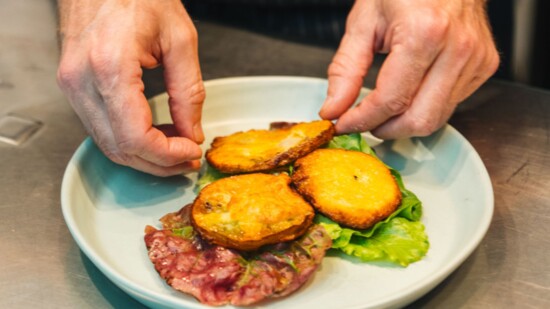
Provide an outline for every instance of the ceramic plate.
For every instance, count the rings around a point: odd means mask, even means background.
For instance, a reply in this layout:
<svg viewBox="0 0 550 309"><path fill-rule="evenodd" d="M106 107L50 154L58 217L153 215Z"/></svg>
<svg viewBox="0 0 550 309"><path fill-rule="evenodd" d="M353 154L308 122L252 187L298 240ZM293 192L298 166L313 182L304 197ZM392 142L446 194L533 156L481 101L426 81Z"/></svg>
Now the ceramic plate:
<svg viewBox="0 0 550 309"><path fill-rule="evenodd" d="M379 144L376 148L384 161L402 173L406 186L418 195L424 206L423 222L431 243L430 250L424 259L405 268L369 263L362 263L333 255L326 257L316 275L298 291L288 297L261 304L263 308L370 308L403 306L422 296L444 279L466 259L481 241L489 226L493 210L493 192L486 169L472 146L453 127L447 126L429 137L408 139ZM204 308L193 298L171 289L157 274L148 258L143 239L145 225L160 226L158 220L163 215L177 210L194 199L193 189L197 174L186 177L158 178L116 165L105 158L89 138L78 149L67 166L62 185L62 208L67 225L80 248L99 269L118 286L141 302L152 307ZM292 77L247 77L206 81L207 97L204 108L203 124L208 144L213 137L253 128L266 128L271 121L299 121L319 119L317 114L326 94L327 82L321 79ZM166 105L166 94L151 99L156 124L170 121Z"/></svg>

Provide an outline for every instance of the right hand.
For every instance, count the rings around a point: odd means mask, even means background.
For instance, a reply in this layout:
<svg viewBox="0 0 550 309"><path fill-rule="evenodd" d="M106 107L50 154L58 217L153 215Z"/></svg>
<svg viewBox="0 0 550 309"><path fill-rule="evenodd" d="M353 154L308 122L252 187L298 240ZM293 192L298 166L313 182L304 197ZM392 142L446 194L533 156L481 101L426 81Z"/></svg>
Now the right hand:
<svg viewBox="0 0 550 309"><path fill-rule="evenodd" d="M329 86L326 100L319 114L324 119L337 119L335 129L338 134L369 131L380 139L391 139L430 135L445 124L459 103L463 101L495 73L499 64L499 57L485 11L485 0L357 0L349 14L344 37L328 71ZM378 75L375 88L357 106L353 106L376 53L388 53Z"/></svg>
<svg viewBox="0 0 550 309"><path fill-rule="evenodd" d="M199 64L197 33L180 0L151 1L143 0L114 0L94 1L60 0L60 27L62 38L62 53L58 73L58 82L86 129L103 153L116 163L159 176L167 176L190 172L199 168L202 152L199 145L204 139L201 123L202 106L205 96ZM162 64L165 70L164 75L169 98L170 111L174 124L170 131L176 134L168 134L153 126L151 109L143 92L142 67L152 68Z"/></svg>

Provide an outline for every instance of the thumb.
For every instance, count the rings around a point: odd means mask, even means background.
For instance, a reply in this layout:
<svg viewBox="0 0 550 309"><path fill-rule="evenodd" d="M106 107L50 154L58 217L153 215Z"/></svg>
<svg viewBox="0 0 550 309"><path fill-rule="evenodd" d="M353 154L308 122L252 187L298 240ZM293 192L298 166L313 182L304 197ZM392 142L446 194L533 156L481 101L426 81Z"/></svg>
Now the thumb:
<svg viewBox="0 0 550 309"><path fill-rule="evenodd" d="M189 138L198 143L204 142L204 135L201 124L202 107L205 96L205 91L202 79L198 55L198 47L197 32L188 16L185 16L186 20L185 26L177 30L172 35L169 48L163 48L163 64L165 68L164 76L169 97L170 112L176 129L181 136Z"/></svg>
<svg viewBox="0 0 550 309"><path fill-rule="evenodd" d="M327 97L319 113L320 116L325 119L336 119L346 111L354 102L358 96L365 76L372 63L374 55L372 42L366 37L361 37L346 33L342 39L341 43L328 69L328 84Z"/></svg>

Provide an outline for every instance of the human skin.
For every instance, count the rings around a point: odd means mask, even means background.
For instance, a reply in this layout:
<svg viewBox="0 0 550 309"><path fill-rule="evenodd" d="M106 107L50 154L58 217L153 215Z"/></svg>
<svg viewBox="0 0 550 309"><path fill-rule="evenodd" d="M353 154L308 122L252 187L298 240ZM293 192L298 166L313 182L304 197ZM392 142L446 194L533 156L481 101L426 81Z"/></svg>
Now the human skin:
<svg viewBox="0 0 550 309"><path fill-rule="evenodd" d="M357 0L348 16L345 34L328 70L329 83L327 97L319 115L325 119L337 120L335 127L337 133L370 131L379 138L389 139L429 135L444 125L458 104L464 100L483 84L498 68L499 56L495 46L485 12L485 0ZM388 53L377 77L375 88L357 107L351 107L356 99L376 53Z"/></svg>
<svg viewBox="0 0 550 309"><path fill-rule="evenodd" d="M204 139L200 122L202 105L205 95L198 59L197 32L179 0L152 1L140 0L60 0L60 31L62 39L62 54L58 74L58 82L95 143L114 162L156 175L166 176L184 173L198 169L200 165L201 150L199 145ZM496 71L499 59L488 24L482 0L357 0L349 15L345 34L328 70L329 85L327 98L320 112L322 118L336 120L336 133L368 131L383 139L428 135L444 125L458 104L470 95ZM173 126L153 127L151 111L143 93L142 68L151 68L159 65L164 67ZM375 53L389 53L379 73L375 88L356 108L350 108L358 95Z"/></svg>
<svg viewBox="0 0 550 309"><path fill-rule="evenodd" d="M114 162L156 175L165 176L180 174L196 170L200 167L201 150L199 145L204 139L201 123L201 112L205 94L198 58L197 34L193 24L181 2L177 0L154 1L140 0L60 0L59 5L62 52L58 72L58 83L89 133L102 152ZM173 126L154 127L152 121L152 113L143 91L142 68L152 68L160 65L164 66L164 74Z"/></svg>

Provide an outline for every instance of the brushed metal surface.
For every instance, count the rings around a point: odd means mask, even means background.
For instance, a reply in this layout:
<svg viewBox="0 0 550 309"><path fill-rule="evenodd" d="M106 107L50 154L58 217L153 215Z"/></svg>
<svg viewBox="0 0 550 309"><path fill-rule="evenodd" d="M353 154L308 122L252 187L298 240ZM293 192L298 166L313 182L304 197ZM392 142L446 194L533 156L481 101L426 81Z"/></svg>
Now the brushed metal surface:
<svg viewBox="0 0 550 309"><path fill-rule="evenodd" d="M111 283L81 252L72 239L65 225L60 208L60 191L62 176L67 162L86 135L79 121L55 85L55 68L58 60L54 11L49 2L0 0L0 55L0 79L5 87L0 87L0 113L16 112L21 115L27 115L45 124L34 137L19 147L0 143L0 232L2 243L0 254L0 308L138 308L143 307ZM495 214L487 235L476 251L445 281L409 307L438 308L550 308L550 264L546 263L550 246L550 120L550 92L499 81L490 81L460 107L450 121L475 147L487 167L493 184L495 197ZM215 24L198 22L201 61L205 79L247 75L294 75L324 77L334 50L279 40L243 30L227 28ZM147 96L163 91L160 69L145 73ZM373 69L365 85L372 86L377 69ZM12 17L13 13L26 14L27 18ZM24 102L17 105L7 105L3 102ZM35 23L27 23L31 17Z"/></svg>

